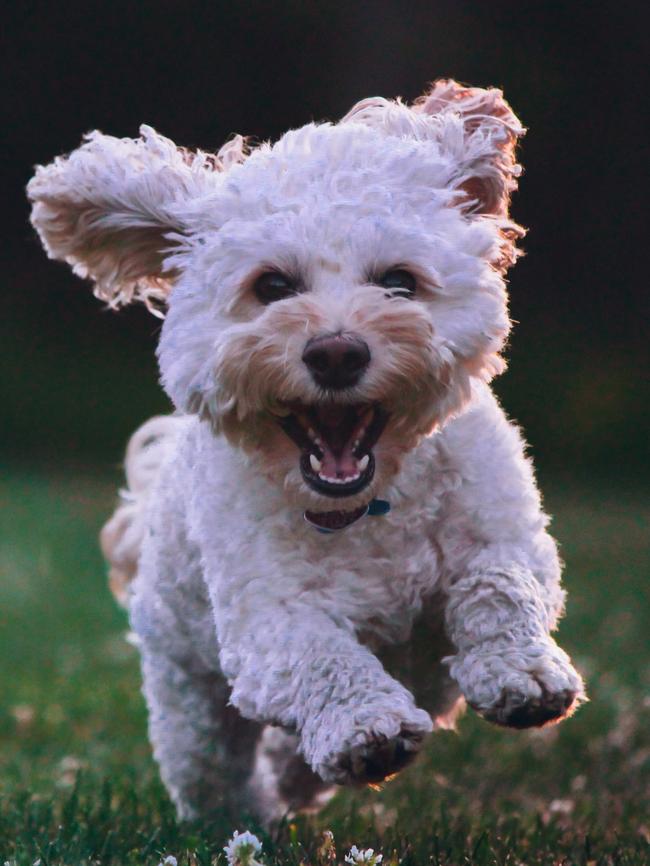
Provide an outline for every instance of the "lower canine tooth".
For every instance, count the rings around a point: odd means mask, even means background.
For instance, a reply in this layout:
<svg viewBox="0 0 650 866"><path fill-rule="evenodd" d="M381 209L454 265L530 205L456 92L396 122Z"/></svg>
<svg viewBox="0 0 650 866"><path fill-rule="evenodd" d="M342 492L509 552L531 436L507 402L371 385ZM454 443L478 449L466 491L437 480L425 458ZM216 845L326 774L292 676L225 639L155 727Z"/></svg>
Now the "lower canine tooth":
<svg viewBox="0 0 650 866"><path fill-rule="evenodd" d="M322 467L322 463L314 454L310 454L309 460L311 467L314 471L314 472L318 473Z"/></svg>
<svg viewBox="0 0 650 866"><path fill-rule="evenodd" d="M366 454L358 461L357 466L360 472L365 471L369 463L370 456Z"/></svg>

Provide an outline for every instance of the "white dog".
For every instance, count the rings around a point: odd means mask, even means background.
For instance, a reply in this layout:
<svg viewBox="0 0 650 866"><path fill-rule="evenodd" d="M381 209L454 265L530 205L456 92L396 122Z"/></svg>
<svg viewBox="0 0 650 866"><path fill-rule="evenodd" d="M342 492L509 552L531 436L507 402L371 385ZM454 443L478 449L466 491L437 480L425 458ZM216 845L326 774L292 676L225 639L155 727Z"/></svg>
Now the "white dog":
<svg viewBox="0 0 650 866"><path fill-rule="evenodd" d="M196 817L225 802L250 808L265 819L323 800L332 783L376 782L399 770L414 756L431 730L451 723L463 699L490 722L520 728L554 722L571 713L584 696L582 680L550 635L564 607L558 556L518 429L507 420L487 384L505 366L500 354L509 331L504 272L516 258L515 241L523 232L507 215L519 170L513 151L523 128L500 93L441 81L412 106L377 98L360 101L339 124L309 124L249 153L240 136L212 155L181 149L146 126L137 141L92 133L78 150L37 171L28 188L35 226L50 257L66 260L112 306L143 299L154 311L168 305L158 352L162 381L179 414L150 421L134 436L125 461L130 491L102 534L115 591L126 599L140 647L153 750L180 817Z"/></svg>

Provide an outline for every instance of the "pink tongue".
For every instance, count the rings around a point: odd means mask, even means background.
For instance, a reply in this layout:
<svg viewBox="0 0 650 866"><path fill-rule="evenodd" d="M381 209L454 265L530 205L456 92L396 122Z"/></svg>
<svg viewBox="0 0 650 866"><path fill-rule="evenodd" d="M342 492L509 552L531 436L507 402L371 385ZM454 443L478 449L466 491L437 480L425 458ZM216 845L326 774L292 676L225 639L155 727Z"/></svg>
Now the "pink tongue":
<svg viewBox="0 0 650 866"><path fill-rule="evenodd" d="M343 479L358 475L357 462L352 452L353 433L359 423L350 424L350 407L331 405L321 408L318 415L322 432L321 439L322 443L321 448L323 452L321 475Z"/></svg>
<svg viewBox="0 0 650 866"><path fill-rule="evenodd" d="M335 455L330 449L324 440L321 447L323 452L322 465L320 474L328 477L345 478L354 476L358 473L357 462L352 453L351 447L346 443L341 454Z"/></svg>

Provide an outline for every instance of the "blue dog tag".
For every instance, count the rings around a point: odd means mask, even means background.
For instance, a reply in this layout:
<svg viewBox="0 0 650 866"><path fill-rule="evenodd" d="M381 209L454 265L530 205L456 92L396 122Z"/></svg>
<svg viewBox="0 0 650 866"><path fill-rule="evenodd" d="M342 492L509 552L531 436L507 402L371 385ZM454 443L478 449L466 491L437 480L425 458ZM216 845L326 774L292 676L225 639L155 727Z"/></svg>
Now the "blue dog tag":
<svg viewBox="0 0 650 866"><path fill-rule="evenodd" d="M369 504L368 511L368 516L382 516L390 512L391 506L388 501L374 498Z"/></svg>

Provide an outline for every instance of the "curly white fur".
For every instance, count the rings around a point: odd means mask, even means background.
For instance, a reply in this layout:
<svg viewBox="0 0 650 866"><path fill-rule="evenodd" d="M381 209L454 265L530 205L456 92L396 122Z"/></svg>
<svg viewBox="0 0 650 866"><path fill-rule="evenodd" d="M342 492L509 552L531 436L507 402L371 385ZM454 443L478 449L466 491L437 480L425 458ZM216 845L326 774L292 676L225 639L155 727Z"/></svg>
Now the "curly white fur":
<svg viewBox="0 0 650 866"><path fill-rule="evenodd" d="M153 747L164 780L183 818L204 814L228 798L270 820L287 809L324 801L330 784L379 780L409 762L433 727L449 724L463 697L487 719L519 728L567 716L584 696L581 679L550 635L563 609L559 561L518 429L508 422L487 385L505 367L500 354L510 327L503 273L516 257L515 240L523 232L508 216L508 200L519 173L513 147L524 130L498 90L479 90L443 80L413 106L376 98L362 101L338 124L308 125L248 154L240 137L215 156L187 153L146 126L136 141L92 133L80 150L38 171L29 186L34 223L47 250L95 281L97 294L113 306L138 298L153 306L168 305L159 351L162 380L180 415L151 422L135 435L127 456L129 491L101 537L116 592L128 599L132 625L139 638ZM338 500L307 481L296 446L277 423L298 405L319 412L380 405L389 422L374 447L374 476ZM362 377L340 392L325 393L302 359L307 342L333 333L364 341L371 359ZM302 512L354 514L378 494L393 505L389 516L361 518L339 534L322 535L304 521ZM269 271L289 274L296 292L265 306L254 289L259 275ZM388 296L378 274L407 269L418 285L414 298Z"/></svg>

